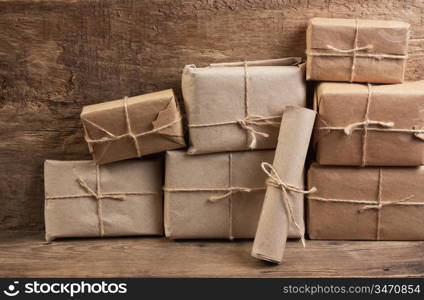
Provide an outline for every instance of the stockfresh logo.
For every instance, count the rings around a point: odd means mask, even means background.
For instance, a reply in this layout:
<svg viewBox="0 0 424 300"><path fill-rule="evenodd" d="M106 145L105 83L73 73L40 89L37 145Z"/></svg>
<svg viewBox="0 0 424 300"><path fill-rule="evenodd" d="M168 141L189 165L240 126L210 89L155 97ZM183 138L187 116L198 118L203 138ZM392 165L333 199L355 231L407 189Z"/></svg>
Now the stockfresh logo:
<svg viewBox="0 0 424 300"><path fill-rule="evenodd" d="M9 284L7 288L7 289L4 290L3 293L8 296L11 297L17 296L20 292L17 287L19 283L19 281L14 281L13 284Z"/></svg>
<svg viewBox="0 0 424 300"><path fill-rule="evenodd" d="M105 295L112 294L127 294L127 283L109 283L104 281L98 282L87 282L83 281L73 282L41 282L37 280L22 283L20 290L18 287L20 281L14 281L13 284L9 284L5 290L3 291L6 296L13 297L21 293L26 295L37 294L47 295L52 294L67 295L71 297L78 295L101 294Z"/></svg>

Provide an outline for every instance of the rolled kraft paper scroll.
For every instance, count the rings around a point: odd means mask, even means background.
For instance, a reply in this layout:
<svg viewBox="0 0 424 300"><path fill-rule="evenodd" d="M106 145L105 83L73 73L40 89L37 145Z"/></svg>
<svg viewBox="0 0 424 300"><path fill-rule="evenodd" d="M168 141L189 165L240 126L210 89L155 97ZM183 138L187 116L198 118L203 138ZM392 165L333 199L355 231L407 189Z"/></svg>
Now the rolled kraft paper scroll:
<svg viewBox="0 0 424 300"><path fill-rule="evenodd" d="M303 238L305 229L304 222L304 193L309 191L303 191L304 181L304 165L314 123L316 112L305 108L295 107L288 107L283 116L282 123L280 130L277 147L272 170L266 169L273 175L269 180L264 202L252 250L252 256L260 259L278 263L282 261L287 238ZM276 182L275 177L277 177L280 182Z"/></svg>
<svg viewBox="0 0 424 300"><path fill-rule="evenodd" d="M409 24L404 22L379 20L340 19L334 18L312 18L309 22L307 29L307 69L306 74L307 80L360 82L381 83L398 83L403 82L406 62L408 52Z"/></svg>
<svg viewBox="0 0 424 300"><path fill-rule="evenodd" d="M205 68L198 68L192 65L187 65L184 69L182 77L182 89L187 116L190 140L189 154L199 154L234 151L241 151L251 149L275 149L277 143L278 131L285 106L291 105L304 107L306 102L306 92L304 76L304 65L301 58L287 58L281 59L220 64L215 64Z"/></svg>

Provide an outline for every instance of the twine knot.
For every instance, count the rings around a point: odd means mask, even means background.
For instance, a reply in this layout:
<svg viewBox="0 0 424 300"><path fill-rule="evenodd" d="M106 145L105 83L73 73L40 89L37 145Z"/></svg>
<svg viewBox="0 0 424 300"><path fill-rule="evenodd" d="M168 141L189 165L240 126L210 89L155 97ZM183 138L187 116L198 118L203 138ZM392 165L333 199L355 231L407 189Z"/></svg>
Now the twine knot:
<svg viewBox="0 0 424 300"><path fill-rule="evenodd" d="M257 142L257 135L259 135L268 138L270 134L255 129L253 126L263 126L267 125L276 127L280 126L281 121L274 121L275 119L280 118L280 116L270 117L266 117L258 115L249 115L244 118L236 121L240 126L248 132L250 136L250 140L249 149L255 149Z"/></svg>
<svg viewBox="0 0 424 300"><path fill-rule="evenodd" d="M359 209L358 208L358 213L361 213L367 210L372 209L381 210L383 207L388 206L395 205L400 203L405 202L416 196L413 194L409 196L399 200L387 202L382 202L380 196L377 204L367 205L365 205ZM382 188L380 187L379 187L380 189Z"/></svg>
<svg viewBox="0 0 424 300"><path fill-rule="evenodd" d="M228 187L228 192L224 194L216 196L212 196L208 198L208 201L212 202L216 202L220 200L224 199L228 197L234 193L239 192L250 192L257 189L250 188L238 187L230 187L229 189Z"/></svg>
<svg viewBox="0 0 424 300"><path fill-rule="evenodd" d="M373 45L372 44L368 44L368 45L361 47L357 47L349 49L342 49L335 47L331 45L326 45L326 48L332 50L336 52L343 53L353 53L353 52L365 50L368 51L373 49Z"/></svg>
<svg viewBox="0 0 424 300"><path fill-rule="evenodd" d="M96 192L88 186L87 182L83 179L80 177L76 179L78 180L77 181L82 188L87 191L87 193L98 201L105 198L117 200L125 200L125 195L114 195L104 194L98 191L99 192Z"/></svg>
<svg viewBox="0 0 424 300"><path fill-rule="evenodd" d="M394 122L389 122L370 120L365 120L361 122L357 122L349 124L344 128L344 134L348 136L352 134L352 133L355 129L356 128L361 126L376 125L386 128L391 128L395 126Z"/></svg>
<svg viewBox="0 0 424 300"><path fill-rule="evenodd" d="M303 247L305 247L305 240L303 230L302 228L295 219L292 205L288 197L288 192L293 192L303 194L307 194L316 192L317 188L313 187L309 190L305 190L302 188L283 182L281 178L278 174L274 167L270 164L266 162L262 162L261 165L262 170L268 175L267 184L268 185L278 188L282 191L282 199L285 206L288 217L289 222L294 224L298 230L300 234Z"/></svg>

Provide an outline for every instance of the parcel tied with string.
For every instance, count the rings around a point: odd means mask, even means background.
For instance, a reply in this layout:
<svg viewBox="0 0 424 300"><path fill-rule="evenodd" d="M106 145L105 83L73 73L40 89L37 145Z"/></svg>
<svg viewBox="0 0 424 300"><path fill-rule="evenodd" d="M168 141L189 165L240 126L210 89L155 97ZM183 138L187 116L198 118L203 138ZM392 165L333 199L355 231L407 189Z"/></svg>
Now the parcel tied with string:
<svg viewBox="0 0 424 300"><path fill-rule="evenodd" d="M46 160L44 166L45 188L45 218L46 240L50 241L57 238L74 237L132 236L137 235L163 235L162 164L161 159L151 159L149 160L131 160L100 166L91 161L64 161Z"/></svg>
<svg viewBox="0 0 424 300"><path fill-rule="evenodd" d="M315 95L315 108L318 112L314 141L317 150L316 159L319 164L326 165L375 166L418 166L424 164L424 80L392 85L381 85L337 83L322 83L318 85Z"/></svg>
<svg viewBox="0 0 424 300"><path fill-rule="evenodd" d="M233 152L199 155L188 155L183 151L168 151L166 155L166 171L164 193L164 212L165 236L174 239L219 239L250 238L254 237L265 191L265 175L261 169L261 162L271 162L274 156L274 150L262 150L258 151Z"/></svg>
<svg viewBox="0 0 424 300"><path fill-rule="evenodd" d="M307 196L308 200L307 216L309 238L314 239L359 240L424 240L424 167L368 167L364 168L352 167L322 166L315 163L310 168L308 174L308 187L316 187L316 192Z"/></svg>
<svg viewBox="0 0 424 300"><path fill-rule="evenodd" d="M126 159L138 157L149 154L185 147L182 119L176 98L172 90L168 89L163 91L102 103L86 106L82 109L81 118L85 132L85 138L94 161L98 164L103 164Z"/></svg>
<svg viewBox="0 0 424 300"><path fill-rule="evenodd" d="M300 58L287 58L283 59L216 64L203 68L198 68L192 65L187 65L184 69L182 77L182 89L187 116L190 140L189 154L193 154L248 150L249 149L272 149L276 147L280 122L285 106L292 105L304 107L306 102L306 91L304 77L304 67Z"/></svg>
<svg viewBox="0 0 424 300"><path fill-rule="evenodd" d="M307 31L307 80L383 83L398 83L403 82L408 51L409 23L395 21L325 18L313 18L309 20Z"/></svg>

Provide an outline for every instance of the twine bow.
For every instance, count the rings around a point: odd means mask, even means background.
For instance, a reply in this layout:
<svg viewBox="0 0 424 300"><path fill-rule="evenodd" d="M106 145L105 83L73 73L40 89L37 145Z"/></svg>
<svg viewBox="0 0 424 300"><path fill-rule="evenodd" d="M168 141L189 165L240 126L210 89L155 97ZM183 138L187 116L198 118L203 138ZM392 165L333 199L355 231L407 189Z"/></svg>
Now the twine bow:
<svg viewBox="0 0 424 300"><path fill-rule="evenodd" d="M309 190L305 190L302 188L283 182L281 178L278 174L274 167L270 164L266 162L262 162L261 165L262 170L266 173L268 177L267 181L267 185L272 186L281 190L282 194L282 200L285 207L286 212L288 216L289 224L292 223L296 226L301 237L301 241L304 248L305 246L305 241L303 229L296 220L294 213L293 207L289 197L288 193L291 192L302 194L308 194L313 193L317 190L314 186Z"/></svg>
<svg viewBox="0 0 424 300"><path fill-rule="evenodd" d="M267 125L279 127L280 123L281 122L271 121L277 117L265 117L257 115L249 115L244 118L245 119L237 120L238 124L247 131L250 135L250 143L248 147L249 149L253 149L255 148L257 143L257 139L256 136L259 135L268 138L269 134L260 131L255 129L253 126L255 125L260 126Z"/></svg>
<svg viewBox="0 0 424 300"><path fill-rule="evenodd" d="M344 128L344 132L347 136L351 135L355 128L361 127L364 126L364 128L369 128L366 126L373 125L377 125L386 128L391 128L394 126L394 122L387 122L370 120L366 120L361 122L352 123L348 125Z"/></svg>
<svg viewBox="0 0 424 300"><path fill-rule="evenodd" d="M111 143L120 139L126 138L130 138L133 142L138 157L142 156L141 148L139 142L139 138L143 136L150 135L161 131L174 125L182 120L182 117L178 118L170 123L164 125L148 131L140 133L135 133L132 128L131 122L128 109L128 97L124 97L123 102L124 113L127 130L127 132L120 135L116 135L112 133L106 129L97 124L85 119L84 121L88 123L92 126L106 134L108 136L97 139L91 139L86 132L85 139L88 144L97 144L108 143L101 156L98 160L100 160L107 151Z"/></svg>

